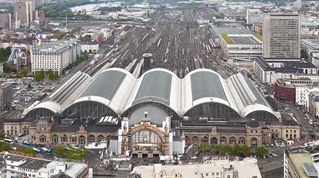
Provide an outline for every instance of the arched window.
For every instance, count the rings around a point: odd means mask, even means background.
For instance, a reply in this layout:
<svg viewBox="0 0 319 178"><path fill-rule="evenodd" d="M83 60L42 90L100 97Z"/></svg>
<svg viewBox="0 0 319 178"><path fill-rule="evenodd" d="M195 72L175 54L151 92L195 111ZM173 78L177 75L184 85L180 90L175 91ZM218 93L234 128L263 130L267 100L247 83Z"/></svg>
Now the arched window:
<svg viewBox="0 0 319 178"><path fill-rule="evenodd" d="M236 138L234 137L230 137L229 142L229 144L236 144Z"/></svg>
<svg viewBox="0 0 319 178"><path fill-rule="evenodd" d="M192 143L195 144L199 144L199 138L197 136L193 136L192 139Z"/></svg>
<svg viewBox="0 0 319 178"><path fill-rule="evenodd" d="M61 137L61 142L63 143L68 142L68 139L66 135L64 133Z"/></svg>
<svg viewBox="0 0 319 178"><path fill-rule="evenodd" d="M97 142L99 143L103 140L105 140L105 137L103 135L99 135L97 138Z"/></svg>
<svg viewBox="0 0 319 178"><path fill-rule="evenodd" d="M149 130L141 130L143 131L136 132L132 134L131 139L132 137L132 142L135 143L161 143L161 139L159 135L156 133Z"/></svg>
<svg viewBox="0 0 319 178"><path fill-rule="evenodd" d="M95 136L93 135L89 135L88 139L88 143L95 143Z"/></svg>
<svg viewBox="0 0 319 178"><path fill-rule="evenodd" d="M226 137L222 136L220 139L220 144L226 144L227 142L227 141Z"/></svg>
<svg viewBox="0 0 319 178"><path fill-rule="evenodd" d="M82 134L79 138L79 145L85 145L86 144L85 139L85 138Z"/></svg>
<svg viewBox="0 0 319 178"><path fill-rule="evenodd" d="M218 139L216 137L212 137L214 138L211 138L211 144L216 145L218 144Z"/></svg>
<svg viewBox="0 0 319 178"><path fill-rule="evenodd" d="M46 136L45 135L41 135L40 138L40 142L42 143L46 143L47 141L46 140Z"/></svg>
<svg viewBox="0 0 319 178"><path fill-rule="evenodd" d="M208 142L208 137L207 136L203 136L201 139L201 143L204 144L206 144L207 146Z"/></svg>
<svg viewBox="0 0 319 178"><path fill-rule="evenodd" d="M244 137L240 137L238 141L238 144L242 145L245 144L245 138Z"/></svg>
<svg viewBox="0 0 319 178"><path fill-rule="evenodd" d="M256 139L255 137L251 139L251 146L253 149L257 147L258 142L257 141L257 137Z"/></svg>
<svg viewBox="0 0 319 178"><path fill-rule="evenodd" d="M52 142L53 144L57 144L58 142L58 137L55 133L53 136L52 134Z"/></svg>

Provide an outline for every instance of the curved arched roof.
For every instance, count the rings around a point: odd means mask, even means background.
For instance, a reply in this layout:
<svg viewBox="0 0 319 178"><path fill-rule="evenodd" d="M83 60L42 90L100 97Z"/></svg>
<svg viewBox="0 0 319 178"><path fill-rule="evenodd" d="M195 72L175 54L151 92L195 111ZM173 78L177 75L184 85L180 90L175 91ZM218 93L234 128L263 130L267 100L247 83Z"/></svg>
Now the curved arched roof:
<svg viewBox="0 0 319 178"><path fill-rule="evenodd" d="M35 106L33 109L40 108L44 108L50 110L55 113L58 113L62 111L62 107L57 103L51 101L47 101L42 103L41 103Z"/></svg>
<svg viewBox="0 0 319 178"><path fill-rule="evenodd" d="M183 88L184 93L183 94L184 104L183 108L185 113L195 106L209 102L214 103L219 103L227 106L231 108L237 112L237 110L232 100L228 91L228 87L223 78L219 74L214 71L207 69L199 69L191 72L184 77L183 82L184 90Z"/></svg>
<svg viewBox="0 0 319 178"><path fill-rule="evenodd" d="M81 94L78 98L84 97L87 96L97 96L110 100L112 100L119 87L121 86L125 78L125 77L129 76L133 77L131 74L126 71L122 69L116 68L111 68L111 69L101 72L90 84Z"/></svg>
<svg viewBox="0 0 319 178"><path fill-rule="evenodd" d="M51 101L47 101L40 103L34 106L32 107L34 108L28 108L28 111L25 113L23 114L26 115L32 111L36 109L41 109L41 108L50 110L51 111L54 113L58 113L62 112L63 109L62 108L59 104Z"/></svg>
<svg viewBox="0 0 319 178"><path fill-rule="evenodd" d="M122 110L126 103L126 99L128 98L133 87L136 81L133 75L127 71L119 68L110 68L99 73L96 77L80 95L74 102L73 104L80 102L87 101L93 101L98 102L107 106L115 112L118 113Z"/></svg>
<svg viewBox="0 0 319 178"><path fill-rule="evenodd" d="M235 101L240 114L242 117L246 117L249 114L255 111L265 111L274 114L274 112L260 92L257 89L248 78L239 73L228 78L227 81L231 93Z"/></svg>
<svg viewBox="0 0 319 178"><path fill-rule="evenodd" d="M143 74L140 78L136 79L132 74L125 70L117 68L110 68L98 73L83 91L76 98L72 103L75 104L80 102L91 101L97 102L105 105L119 115L121 115L130 109L147 103L158 103L168 108L181 117L189 110L202 104L211 103L218 103L226 106L238 113L241 117L245 117L254 111L259 110L268 112L278 116L272 109L264 98L248 78L240 74L232 76L226 80L222 78L219 74L212 70L208 69L198 69L189 73L182 79L178 78L174 73L168 70L159 68L150 70ZM60 112L68 108L62 108L59 104L49 101L35 105L33 109L41 107L49 109L54 112Z"/></svg>
<svg viewBox="0 0 319 178"><path fill-rule="evenodd" d="M142 103L154 102L162 104L170 108L177 113L180 108L180 101L179 103L180 95L180 86L181 81L175 74L170 71L166 69L157 68L150 70L145 73L138 79L127 104L125 110L130 108L135 105Z"/></svg>

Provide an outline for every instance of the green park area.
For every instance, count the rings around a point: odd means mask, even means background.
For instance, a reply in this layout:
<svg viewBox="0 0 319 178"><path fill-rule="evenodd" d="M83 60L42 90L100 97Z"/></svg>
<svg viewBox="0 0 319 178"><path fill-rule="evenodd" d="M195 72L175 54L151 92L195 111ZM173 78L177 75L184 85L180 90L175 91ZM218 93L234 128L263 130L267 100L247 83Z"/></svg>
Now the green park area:
<svg viewBox="0 0 319 178"><path fill-rule="evenodd" d="M69 147L69 146L66 147L60 144L58 144L55 148L53 152L58 156L64 158L71 160L80 160L84 159L84 157L88 152L87 150L80 147L78 148Z"/></svg>

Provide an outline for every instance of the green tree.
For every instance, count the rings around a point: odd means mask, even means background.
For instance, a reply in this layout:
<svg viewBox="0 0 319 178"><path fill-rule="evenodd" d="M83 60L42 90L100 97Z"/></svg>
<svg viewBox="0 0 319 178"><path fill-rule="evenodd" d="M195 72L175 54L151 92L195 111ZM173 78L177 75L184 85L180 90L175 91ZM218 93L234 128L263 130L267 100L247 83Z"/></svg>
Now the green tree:
<svg viewBox="0 0 319 178"><path fill-rule="evenodd" d="M0 140L3 140L4 139L6 134L4 132L0 132Z"/></svg>
<svg viewBox="0 0 319 178"><path fill-rule="evenodd" d="M17 151L21 151L20 152L32 154L34 157L36 154L32 147L17 147Z"/></svg>
<svg viewBox="0 0 319 178"><path fill-rule="evenodd" d="M12 149L11 145L7 143L3 143L0 148L1 151L10 151Z"/></svg>
<svg viewBox="0 0 319 178"><path fill-rule="evenodd" d="M23 67L20 71L20 74L25 77L27 76L28 72L28 71L27 67Z"/></svg>
<svg viewBox="0 0 319 178"><path fill-rule="evenodd" d="M230 145L224 145L224 153L232 153L233 147Z"/></svg>
<svg viewBox="0 0 319 178"><path fill-rule="evenodd" d="M11 47L6 47L8 48L0 48L0 61L7 61L11 53Z"/></svg>
<svg viewBox="0 0 319 178"><path fill-rule="evenodd" d="M241 151L242 150L240 145L236 144L235 144L232 149L232 154L237 155L239 155Z"/></svg>
<svg viewBox="0 0 319 178"><path fill-rule="evenodd" d="M209 148L212 152L213 151L216 149L216 145L212 144L209 146Z"/></svg>
<svg viewBox="0 0 319 178"><path fill-rule="evenodd" d="M5 73L8 73L12 71L10 67L7 62L4 62L3 65L3 69Z"/></svg>
<svg viewBox="0 0 319 178"><path fill-rule="evenodd" d="M44 77L44 71L38 71L40 72L36 72L34 76L34 80L37 81L41 81Z"/></svg>
<svg viewBox="0 0 319 178"><path fill-rule="evenodd" d="M268 150L264 147L262 146L260 146L256 148L256 152L255 153L257 157L261 157L267 155L268 154Z"/></svg>
<svg viewBox="0 0 319 178"><path fill-rule="evenodd" d="M242 152L244 156L247 156L251 151L251 147L247 146L248 145L245 145L241 146L241 154Z"/></svg>
<svg viewBox="0 0 319 178"><path fill-rule="evenodd" d="M217 145L216 149L220 152L224 152L224 145L222 144L218 144L220 145Z"/></svg>
<svg viewBox="0 0 319 178"><path fill-rule="evenodd" d="M200 144L198 147L199 150L202 151L206 151L207 149L207 145L205 144Z"/></svg>
<svg viewBox="0 0 319 178"><path fill-rule="evenodd" d="M64 156L65 152L65 147L63 145L59 144L58 144L54 150L54 153L58 155L59 156Z"/></svg>

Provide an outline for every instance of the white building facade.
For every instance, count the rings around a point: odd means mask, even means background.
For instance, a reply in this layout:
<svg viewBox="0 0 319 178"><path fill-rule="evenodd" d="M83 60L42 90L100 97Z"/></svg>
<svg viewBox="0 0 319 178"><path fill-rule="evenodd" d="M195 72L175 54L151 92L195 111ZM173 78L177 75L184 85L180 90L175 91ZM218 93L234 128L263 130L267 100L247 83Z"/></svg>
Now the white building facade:
<svg viewBox="0 0 319 178"><path fill-rule="evenodd" d="M81 52L84 53L96 53L100 48L99 43L91 42L82 42L81 45Z"/></svg>
<svg viewBox="0 0 319 178"><path fill-rule="evenodd" d="M47 178L61 174L63 174L68 177L83 178L87 176L88 171L86 163L65 162L59 161L55 161L43 159L29 157L16 155L9 153L7 154L1 155L2 157L4 166L0 177L7 177L5 178L14 177L18 177L41 178Z"/></svg>
<svg viewBox="0 0 319 178"><path fill-rule="evenodd" d="M62 74L64 68L65 68L70 64L74 63L76 60L81 54L81 46L79 42L74 40L75 41L58 40L60 41L56 41L44 42L41 49L38 48L34 45L31 51L31 63L32 73L34 74L39 71L48 71L50 70L56 74Z"/></svg>

